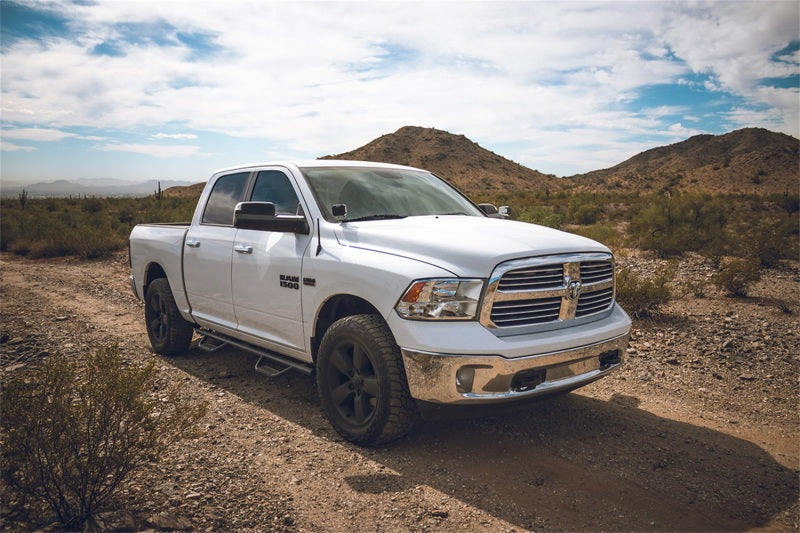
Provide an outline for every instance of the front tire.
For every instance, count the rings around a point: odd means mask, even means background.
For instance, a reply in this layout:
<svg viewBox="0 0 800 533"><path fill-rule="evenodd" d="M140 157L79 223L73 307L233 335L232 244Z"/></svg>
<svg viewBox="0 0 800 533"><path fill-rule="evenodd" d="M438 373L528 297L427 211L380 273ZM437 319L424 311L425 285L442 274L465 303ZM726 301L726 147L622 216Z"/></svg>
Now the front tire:
<svg viewBox="0 0 800 533"><path fill-rule="evenodd" d="M341 436L352 442L363 445L379 445L403 437L413 428L419 417L415 402L409 392L404 368L399 349L386 323L378 315L354 315L338 320L327 331L322 339L316 364L316 380L322 408L332 425Z"/></svg>
<svg viewBox="0 0 800 533"><path fill-rule="evenodd" d="M174 355L185 351L190 344L193 332L192 324L184 319L178 310L167 279L159 278L149 284L145 298L145 319L149 339L155 352L165 356Z"/></svg>

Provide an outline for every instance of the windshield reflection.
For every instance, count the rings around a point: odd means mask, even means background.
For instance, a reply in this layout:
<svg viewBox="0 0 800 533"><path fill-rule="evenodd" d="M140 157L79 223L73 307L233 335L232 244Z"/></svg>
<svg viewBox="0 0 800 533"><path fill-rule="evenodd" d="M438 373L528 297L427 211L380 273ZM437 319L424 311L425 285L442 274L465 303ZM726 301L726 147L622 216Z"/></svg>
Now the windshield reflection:
<svg viewBox="0 0 800 533"><path fill-rule="evenodd" d="M347 207L347 215L344 221L375 220L431 215L453 215L484 216L482 212L460 193L442 180L428 172L408 169L394 169L359 167L320 167L302 169L326 220L333 222L337 220L332 213L331 206L344 203Z"/></svg>

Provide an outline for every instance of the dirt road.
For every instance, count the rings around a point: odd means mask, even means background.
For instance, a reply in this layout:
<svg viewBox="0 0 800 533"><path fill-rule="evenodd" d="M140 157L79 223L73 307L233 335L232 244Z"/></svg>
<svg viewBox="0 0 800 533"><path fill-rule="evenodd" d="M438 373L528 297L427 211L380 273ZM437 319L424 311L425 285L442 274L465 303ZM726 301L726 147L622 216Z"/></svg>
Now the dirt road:
<svg viewBox="0 0 800 533"><path fill-rule="evenodd" d="M210 354L194 348L179 357L158 359L162 380L183 382L189 395L210 403L201 437L174 450L166 460L138 474L120 491L116 510L102 516L108 528L118 529L365 531L602 531L798 530L798 469L800 457L797 399L800 336L797 264L775 269L750 299L734 300L713 294L701 299L687 296L673 304L660 322L638 323L625 368L609 378L571 394L537 402L517 412L485 418L449 419L424 423L406 439L383 449L361 449L342 440L322 416L312 378L293 373L272 380L254 371L255 357L229 349ZM126 257L92 262L61 260L35 262L0 256L2 311L0 362L3 377L26 370L36 359L54 353L79 354L103 344L118 343L126 357L136 361L152 358L143 323L143 310L128 289ZM4 530L24 527L18 515L3 506ZM705 277L702 264L683 275Z"/></svg>

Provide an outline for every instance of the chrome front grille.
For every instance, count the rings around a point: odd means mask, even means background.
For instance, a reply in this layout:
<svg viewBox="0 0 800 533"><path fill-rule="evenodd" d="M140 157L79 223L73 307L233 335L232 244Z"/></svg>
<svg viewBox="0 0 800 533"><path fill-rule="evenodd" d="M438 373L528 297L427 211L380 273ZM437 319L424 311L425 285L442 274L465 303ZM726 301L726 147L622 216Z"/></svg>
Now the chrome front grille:
<svg viewBox="0 0 800 533"><path fill-rule="evenodd" d="M546 265L538 268L522 269L507 272L501 279L498 286L498 290L504 291L527 290L534 290L559 287L563 281L563 270L562 265Z"/></svg>
<svg viewBox="0 0 800 533"><path fill-rule="evenodd" d="M575 317L581 317L604 311L610 307L613 301L614 293L613 288L608 288L586 294L582 294L579 299L575 314Z"/></svg>
<svg viewBox="0 0 800 533"><path fill-rule="evenodd" d="M491 318L493 323L499 327L545 323L558 319L560 311L562 298L557 297L555 298L547 298L496 302L492 309Z"/></svg>
<svg viewBox="0 0 800 533"><path fill-rule="evenodd" d="M580 263L580 271L581 279L584 284L607 281L608 280L613 279L613 270L614 266L612 261L588 261Z"/></svg>
<svg viewBox="0 0 800 533"><path fill-rule="evenodd" d="M511 261L498 265L490 279L481 314L481 323L499 333L503 332L524 333L529 329L550 328L571 320L587 319L611 309L614 299L614 264L611 254L595 253L552 256Z"/></svg>

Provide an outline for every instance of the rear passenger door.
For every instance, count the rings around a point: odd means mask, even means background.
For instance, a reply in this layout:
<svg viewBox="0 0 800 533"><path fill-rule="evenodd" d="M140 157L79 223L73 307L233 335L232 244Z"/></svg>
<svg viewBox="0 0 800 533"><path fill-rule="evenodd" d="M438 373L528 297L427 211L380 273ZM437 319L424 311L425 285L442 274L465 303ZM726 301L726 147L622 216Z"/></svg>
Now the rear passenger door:
<svg viewBox="0 0 800 533"><path fill-rule="evenodd" d="M191 226L186 236L184 244L184 280L193 317L203 325L203 321L232 329L236 329L236 319L233 304L231 281L231 261L236 230L233 226L233 214L236 204L244 199L250 172L238 172L220 176L214 183L199 224Z"/></svg>
<svg viewBox="0 0 800 533"><path fill-rule="evenodd" d="M300 356L305 353L306 344L303 333L301 295L302 287L302 258L311 241L311 235L244 229L240 229L236 232L232 262L233 300L239 331L253 337L252 341L288 355ZM305 215L307 208L291 174L281 167L265 167L257 172L249 201L274 202L277 215Z"/></svg>

